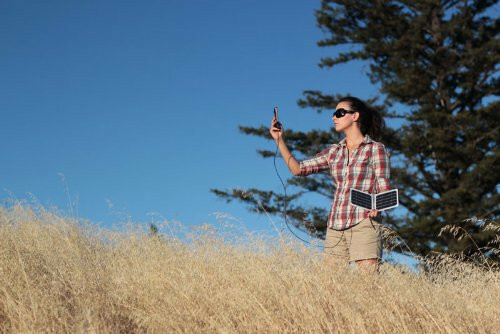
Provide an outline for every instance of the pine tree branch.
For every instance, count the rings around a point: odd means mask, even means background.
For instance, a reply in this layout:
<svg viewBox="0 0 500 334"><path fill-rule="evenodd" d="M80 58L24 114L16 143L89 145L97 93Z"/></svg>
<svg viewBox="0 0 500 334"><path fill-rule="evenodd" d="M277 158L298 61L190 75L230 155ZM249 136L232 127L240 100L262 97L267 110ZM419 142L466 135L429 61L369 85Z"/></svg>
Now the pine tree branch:
<svg viewBox="0 0 500 334"><path fill-rule="evenodd" d="M264 214L279 215L283 214L285 199L283 195L276 194L271 191L264 191L253 188L244 190L240 189L225 190L215 189L209 190L220 198L229 202L237 200L248 205L249 209L254 212ZM291 204L302 196L305 192L298 192L293 194L289 194L286 198L287 208L286 210L288 219L292 225L313 237L324 238L326 227L326 223L327 213L325 209L316 207L308 208Z"/></svg>

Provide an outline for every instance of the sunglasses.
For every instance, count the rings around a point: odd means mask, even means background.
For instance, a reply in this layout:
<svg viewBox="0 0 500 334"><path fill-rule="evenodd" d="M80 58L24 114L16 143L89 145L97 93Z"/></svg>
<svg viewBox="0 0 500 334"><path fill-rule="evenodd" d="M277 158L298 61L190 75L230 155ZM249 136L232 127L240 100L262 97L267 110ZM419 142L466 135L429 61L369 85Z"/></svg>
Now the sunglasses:
<svg viewBox="0 0 500 334"><path fill-rule="evenodd" d="M333 114L332 119L334 115L336 118L340 118L344 116L347 113L352 114L356 112L356 111L347 110L342 108L339 108L338 110L337 108Z"/></svg>

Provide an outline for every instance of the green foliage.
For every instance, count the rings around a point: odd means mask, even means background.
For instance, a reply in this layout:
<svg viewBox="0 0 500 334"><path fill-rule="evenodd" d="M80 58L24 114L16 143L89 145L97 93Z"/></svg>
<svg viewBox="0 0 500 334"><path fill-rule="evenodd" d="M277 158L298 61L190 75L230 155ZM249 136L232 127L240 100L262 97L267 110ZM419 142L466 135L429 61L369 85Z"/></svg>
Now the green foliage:
<svg viewBox="0 0 500 334"><path fill-rule="evenodd" d="M398 118L404 122L400 128L387 128L381 140L390 150L392 165L391 186L400 189L400 202L406 213L396 216L392 213L383 220L400 235L415 253L425 255L434 251L462 252L486 246L494 234L482 231L477 221L497 221L500 215L500 151L498 144L500 133L500 114L498 64L500 56L500 43L498 39L500 19L488 15L497 1L446 1L442 0L408 1L336 1L324 0L316 13L317 23L327 36L317 45L342 51L335 56L321 59L319 66L330 69L355 60L362 60L369 64L369 79L379 85L383 102L376 106L386 118ZM286 130L285 137L291 151L299 158L310 157L341 138L337 133L311 131L306 133ZM307 212L297 204L303 194L314 192L330 198L333 194L331 181L327 174L287 180L287 184L298 190L289 199L293 210ZM270 214L282 211L281 195L249 188L246 199L229 191L213 190L215 194L228 199L238 199L255 208L259 200L264 202ZM340 93L326 94L316 91L306 90L298 103L301 107L314 109L318 112L334 109ZM316 220L313 224L304 224L298 215L293 215L294 224L320 237L325 228L327 211L317 208L309 209ZM442 227L450 224L462 227L471 236L458 242L439 233ZM239 127L243 133L270 139L267 128ZM258 151L264 159L273 156L273 151ZM395 104L406 106L406 110L394 109ZM499 261L498 254L488 254L493 259ZM473 245L471 240L476 240L477 248Z"/></svg>
<svg viewBox="0 0 500 334"><path fill-rule="evenodd" d="M150 223L149 226L149 235L152 237L158 237L159 235L159 230L157 226L153 223Z"/></svg>

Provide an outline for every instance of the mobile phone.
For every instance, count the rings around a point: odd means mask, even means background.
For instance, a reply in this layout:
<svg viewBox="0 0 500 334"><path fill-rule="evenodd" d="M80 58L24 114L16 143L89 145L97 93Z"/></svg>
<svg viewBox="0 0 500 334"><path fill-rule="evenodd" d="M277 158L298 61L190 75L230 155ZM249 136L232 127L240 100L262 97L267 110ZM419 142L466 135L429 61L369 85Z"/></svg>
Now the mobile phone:
<svg viewBox="0 0 500 334"><path fill-rule="evenodd" d="M274 118L275 116L276 120L278 120L278 111L278 107L274 107ZM283 128L282 127L281 123L278 121L275 124L274 126L279 129Z"/></svg>

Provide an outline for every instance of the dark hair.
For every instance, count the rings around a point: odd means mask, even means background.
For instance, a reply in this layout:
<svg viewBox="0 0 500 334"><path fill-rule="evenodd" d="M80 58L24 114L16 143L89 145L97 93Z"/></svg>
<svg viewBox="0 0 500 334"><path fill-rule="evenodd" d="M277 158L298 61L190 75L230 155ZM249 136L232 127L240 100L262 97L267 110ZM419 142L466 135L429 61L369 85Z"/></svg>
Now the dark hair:
<svg viewBox="0 0 500 334"><path fill-rule="evenodd" d="M374 141L379 141L383 132L385 128L385 123L379 111L364 102L356 97L348 96L340 99L337 103L344 102L349 103L351 110L359 112L360 117L359 118L360 130L363 135L368 134Z"/></svg>

